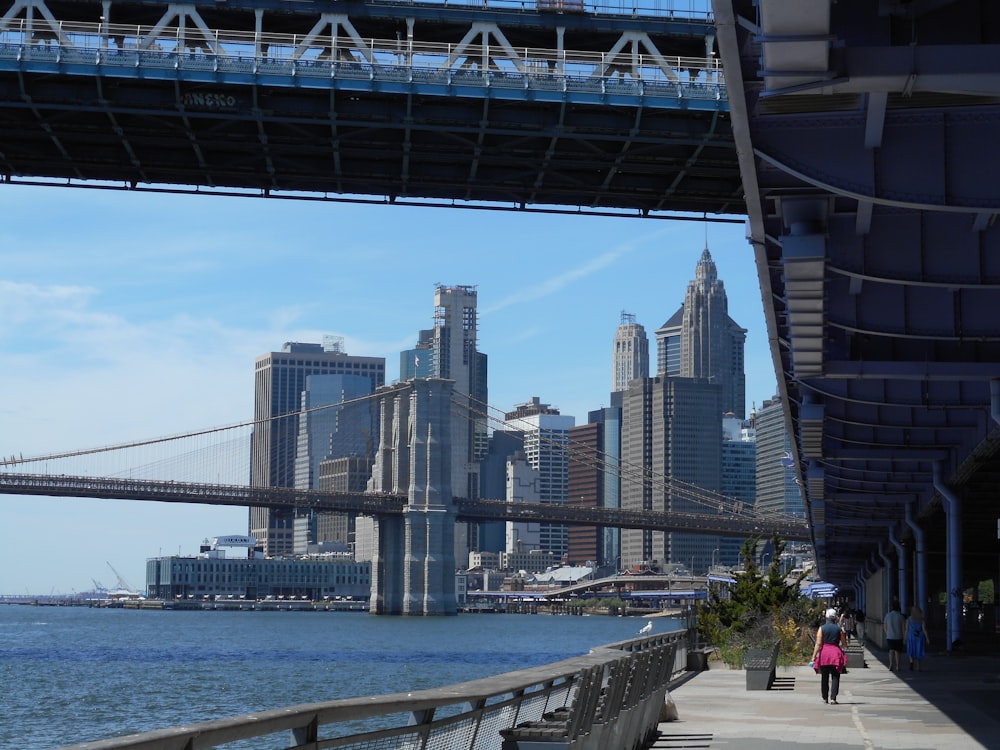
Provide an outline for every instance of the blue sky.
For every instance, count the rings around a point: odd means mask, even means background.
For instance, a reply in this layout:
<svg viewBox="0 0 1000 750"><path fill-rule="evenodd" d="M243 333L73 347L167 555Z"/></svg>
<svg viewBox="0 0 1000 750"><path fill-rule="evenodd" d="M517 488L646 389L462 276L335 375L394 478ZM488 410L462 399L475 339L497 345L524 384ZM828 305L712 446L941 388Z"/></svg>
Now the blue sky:
<svg viewBox="0 0 1000 750"><path fill-rule="evenodd" d="M246 421L252 417L254 359L288 341L320 341L325 333L344 336L349 354L386 357L389 380L398 374L398 351L414 346L418 330L431 327L435 283L478 286L480 313L480 349L489 355L490 405L502 410L536 396L585 423L587 411L608 404L613 336L623 310L635 314L650 336L679 307L707 237L703 222L517 214L511 212L2 186L0 203L7 218L0 234L0 454L30 456L113 444ZM94 579L112 588L117 582L108 562L134 587L143 587L146 558L163 554L194 553L205 536L246 532L246 510L183 505L0 495L0 593L67 593L92 589ZM747 407L773 395L775 386L753 256L741 223L707 226L708 243L729 297L729 315L747 329Z"/></svg>

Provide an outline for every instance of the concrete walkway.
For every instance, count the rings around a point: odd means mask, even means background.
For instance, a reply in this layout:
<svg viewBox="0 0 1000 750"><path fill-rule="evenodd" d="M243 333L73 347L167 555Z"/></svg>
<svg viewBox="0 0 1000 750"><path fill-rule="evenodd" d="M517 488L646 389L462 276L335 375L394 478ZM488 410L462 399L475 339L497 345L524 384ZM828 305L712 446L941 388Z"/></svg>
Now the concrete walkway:
<svg viewBox="0 0 1000 750"><path fill-rule="evenodd" d="M842 748L898 748L908 750L959 750L988 748L1000 750L1000 657L989 655L928 655L921 672L909 671L903 655L903 672L888 671L885 652L865 649L866 668L854 668L842 676L837 706L822 702L819 676L806 666L778 669L776 685L769 691L746 691L745 673L711 662L709 671L691 673L670 691L680 716L677 721L659 724L661 736L652 747L656 749L707 748L714 750L772 750L776 748L812 748L816 750L838 750Z"/></svg>

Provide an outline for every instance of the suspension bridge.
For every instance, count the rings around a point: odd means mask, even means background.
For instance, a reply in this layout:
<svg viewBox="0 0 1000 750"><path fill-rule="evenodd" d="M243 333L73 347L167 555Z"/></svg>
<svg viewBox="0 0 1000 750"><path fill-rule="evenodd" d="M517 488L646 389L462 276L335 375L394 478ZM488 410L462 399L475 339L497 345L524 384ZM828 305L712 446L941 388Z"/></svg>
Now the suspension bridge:
<svg viewBox="0 0 1000 750"><path fill-rule="evenodd" d="M393 491L337 492L289 487L261 487L249 485L249 448L254 428L265 424L249 421L169 436L39 456L0 457L0 494L149 501L341 512L381 516L400 515L407 501L407 494ZM808 540L808 529L801 519L784 516L759 516L753 508L742 501L660 474L652 480L679 497L702 505L704 512L694 513L645 511L518 502L502 498L454 499L461 521L510 520L701 533L740 537L776 533L790 540ZM573 459L607 471L622 482L648 482L649 471L579 447L572 441L564 445L543 436L540 440L561 450L577 449ZM485 404L470 410L468 396L451 401L451 409L463 409L468 420L486 417L494 428L509 426L500 409ZM386 395L378 393L275 417L267 421L297 419L302 413L328 411L363 402L384 400Z"/></svg>
<svg viewBox="0 0 1000 750"><path fill-rule="evenodd" d="M468 398L453 399L451 380L417 380L386 387L352 402L371 400L377 404L379 423L391 426L379 432L367 493L337 493L288 487L257 487L248 485L251 435L265 423L247 422L158 439L36 457L8 457L0 461L0 493L220 505L333 512L369 516L375 520L376 550L373 579L373 609L379 613L429 613L421 603L408 612L407 593L427 585L428 570L401 576L399 568L434 566L433 599L444 598L443 612L454 611L445 592L455 590L447 579L454 574L454 522L513 521L674 531L737 537L765 537L776 533L789 540L809 540L806 523L793 518L762 518L738 501L664 476L657 479L675 495L704 505L705 513L633 510L453 497L448 480L453 451L450 439L451 412L459 407L470 413ZM621 481L644 481L642 468L608 462L606 456L594 454L585 459L605 468L613 467ZM408 555L418 537L426 547L423 555ZM484 412L477 411L464 416L472 420ZM315 409L338 408L344 403Z"/></svg>

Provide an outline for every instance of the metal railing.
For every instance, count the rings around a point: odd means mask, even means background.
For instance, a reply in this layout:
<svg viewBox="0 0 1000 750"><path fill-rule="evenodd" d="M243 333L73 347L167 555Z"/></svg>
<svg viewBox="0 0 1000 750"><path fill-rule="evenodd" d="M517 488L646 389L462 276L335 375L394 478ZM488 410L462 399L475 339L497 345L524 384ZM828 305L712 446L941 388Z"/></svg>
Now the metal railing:
<svg viewBox="0 0 1000 750"><path fill-rule="evenodd" d="M369 0L384 5L439 5L448 7L532 13L536 12L573 13L614 16L662 17L711 21L714 17L711 0Z"/></svg>
<svg viewBox="0 0 1000 750"><path fill-rule="evenodd" d="M726 94L722 66L717 58L664 55L654 49L644 49L640 42L607 52L516 47L503 44L441 43L322 34L279 34L210 29L198 25L170 27L71 22L50 23L37 19L18 19L0 28L0 61L53 66L57 71L83 74L134 75L135 69L167 71L172 78L182 73L217 81L227 74L249 80L271 77L295 78L300 86L310 79L324 86L335 80L452 87L460 85L586 94L607 93L609 89L628 95L724 101Z"/></svg>
<svg viewBox="0 0 1000 750"><path fill-rule="evenodd" d="M434 689L295 706L71 746L75 750L201 750L239 742L241 747L280 747L286 750L332 748L359 750L415 750L427 748L501 750L506 735L509 748L541 732L565 746L583 749L638 747L655 732L668 683L673 676L686 668L688 631L683 630L601 646L586 655L546 665ZM368 728L358 731L358 722L365 722Z"/></svg>

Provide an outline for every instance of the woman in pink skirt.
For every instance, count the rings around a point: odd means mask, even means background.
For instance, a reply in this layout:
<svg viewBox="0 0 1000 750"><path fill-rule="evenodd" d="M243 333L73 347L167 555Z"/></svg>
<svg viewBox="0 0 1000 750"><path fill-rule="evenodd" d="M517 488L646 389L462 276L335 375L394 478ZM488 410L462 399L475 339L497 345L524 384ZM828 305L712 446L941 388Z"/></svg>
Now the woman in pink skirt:
<svg viewBox="0 0 1000 750"><path fill-rule="evenodd" d="M816 642L812 658L812 664L815 671L821 674L821 695L825 703L836 704L839 691L840 674L845 670L847 659L845 650L847 644L845 631L837 623L837 609L831 608L826 611L826 621L816 632Z"/></svg>

